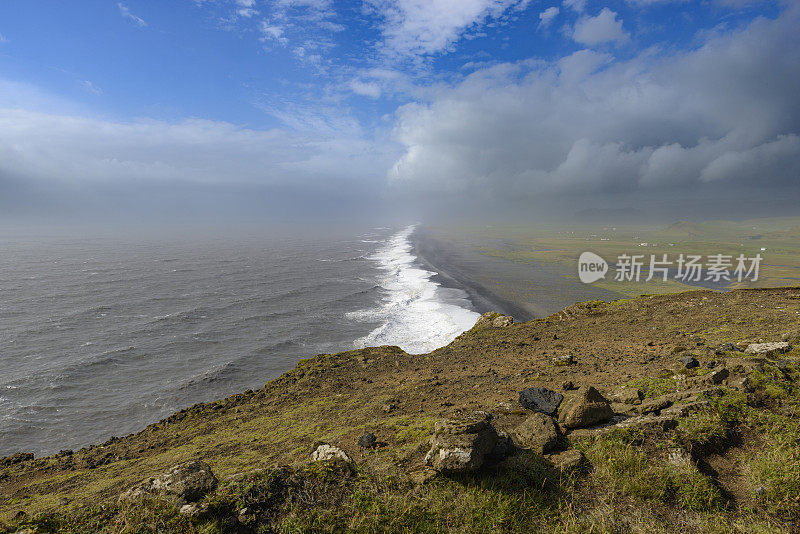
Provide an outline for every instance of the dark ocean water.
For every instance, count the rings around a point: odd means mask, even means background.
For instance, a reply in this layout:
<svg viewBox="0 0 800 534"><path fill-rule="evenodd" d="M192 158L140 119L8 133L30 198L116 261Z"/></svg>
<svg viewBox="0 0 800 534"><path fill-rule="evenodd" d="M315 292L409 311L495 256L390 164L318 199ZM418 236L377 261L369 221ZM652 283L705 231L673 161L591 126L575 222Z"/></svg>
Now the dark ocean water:
<svg viewBox="0 0 800 534"><path fill-rule="evenodd" d="M23 450L43 454L80 447L139 430L181 408L260 386L294 366L300 358L368 345L397 344L410 352L424 352L446 344L478 318L463 290L441 287L430 279L436 274L419 268L412 252L410 228L371 228L321 237L303 236L232 240L153 241L108 239L2 238L0 261L0 456Z"/></svg>

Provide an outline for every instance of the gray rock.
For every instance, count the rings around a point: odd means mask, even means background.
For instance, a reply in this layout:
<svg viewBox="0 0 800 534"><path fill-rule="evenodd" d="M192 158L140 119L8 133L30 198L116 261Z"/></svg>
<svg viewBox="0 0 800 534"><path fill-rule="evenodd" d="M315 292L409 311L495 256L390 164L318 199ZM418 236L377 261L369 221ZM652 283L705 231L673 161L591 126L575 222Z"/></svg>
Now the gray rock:
<svg viewBox="0 0 800 534"><path fill-rule="evenodd" d="M321 444L312 452L311 457L312 461L318 462L316 461L340 460L349 463L353 462L352 461L345 451L338 447L327 444Z"/></svg>
<svg viewBox="0 0 800 534"><path fill-rule="evenodd" d="M364 432L358 439L358 443L360 447L367 449L371 449L375 447L377 440L376 436L369 432Z"/></svg>
<svg viewBox="0 0 800 534"><path fill-rule="evenodd" d="M435 432L431 440L431 448L425 458L425 463L440 472L460 472L473 471L483 465L487 455L493 450L498 440L498 434L489 422L491 416L483 412L479 412L471 416L459 417L437 422L435 426Z"/></svg>
<svg viewBox="0 0 800 534"><path fill-rule="evenodd" d="M198 517L201 512L200 506L195 503L191 504L187 504L180 507L179 512L182 515L188 517Z"/></svg>
<svg viewBox="0 0 800 534"><path fill-rule="evenodd" d="M543 387L534 387L520 391L519 396L519 402L524 408L543 413L551 416L555 414L564 397L559 393Z"/></svg>
<svg viewBox="0 0 800 534"><path fill-rule="evenodd" d="M542 454L551 451L559 445L559 432L556 424L552 417L536 412L527 417L523 422L514 429L512 433L515 443L538 454Z"/></svg>
<svg viewBox="0 0 800 534"><path fill-rule="evenodd" d="M778 354L782 354L789 351L791 348L788 342L782 341L784 342L759 343L747 345L745 352L749 354L757 354L765 356L773 356Z"/></svg>
<svg viewBox="0 0 800 534"><path fill-rule="evenodd" d="M614 414L609 401L597 390L593 387L589 386L582 386L575 395L567 404L561 413L559 420L565 427L570 429L587 427L608 421Z"/></svg>
<svg viewBox="0 0 800 534"><path fill-rule="evenodd" d="M195 460L176 465L168 472L157 478L149 480L123 494L120 499L134 499L153 494L163 494L175 497L179 503L192 503L198 501L217 487L218 482L209 465L201 461Z"/></svg>
<svg viewBox="0 0 800 534"><path fill-rule="evenodd" d="M686 355L681 357L681 361L686 369L691 369L699 366L699 363L697 359L690 355Z"/></svg>

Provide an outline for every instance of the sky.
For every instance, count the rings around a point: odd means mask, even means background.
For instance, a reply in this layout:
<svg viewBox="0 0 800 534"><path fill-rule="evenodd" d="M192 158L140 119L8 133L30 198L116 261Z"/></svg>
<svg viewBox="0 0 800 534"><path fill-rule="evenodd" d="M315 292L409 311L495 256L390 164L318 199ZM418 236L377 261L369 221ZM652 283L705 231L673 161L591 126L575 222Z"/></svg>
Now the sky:
<svg viewBox="0 0 800 534"><path fill-rule="evenodd" d="M572 216L588 209L636 210L674 219L798 214L800 192L800 2L785 0L170 0L49 0L3 0L0 4L0 221L137 220L170 219L288 219L308 217L504 217Z"/></svg>

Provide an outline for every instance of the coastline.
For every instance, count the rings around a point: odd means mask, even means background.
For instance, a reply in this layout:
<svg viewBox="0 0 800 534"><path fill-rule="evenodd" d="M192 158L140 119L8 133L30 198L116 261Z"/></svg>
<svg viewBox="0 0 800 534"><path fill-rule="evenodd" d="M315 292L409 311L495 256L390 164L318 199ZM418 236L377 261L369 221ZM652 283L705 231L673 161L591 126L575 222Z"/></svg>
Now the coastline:
<svg viewBox="0 0 800 534"><path fill-rule="evenodd" d="M453 288L465 291L476 312L482 314L488 312L496 312L512 316L516 322L526 322L536 317L521 306L492 292L489 288L469 276L460 268L457 256L440 242L421 229L417 229L410 238L417 261L424 269L437 273L430 279L446 288Z"/></svg>
<svg viewBox="0 0 800 534"><path fill-rule="evenodd" d="M390 345L311 357L260 388L184 409L134 434L77 450L40 458L24 454L0 459L0 532L16 532L40 518L48 525L79 525L68 532L89 532L98 519L93 506L103 504L105 522L132 520L139 524L151 517L207 526L220 519L242 520L239 493L250 500L254 482L270 499L254 501L257 514L246 514L248 523L294 524L298 508L281 486L272 485L299 469L314 475L321 495L330 495L332 485L343 500L315 500L306 517L318 526L321 513L348 526L353 516L363 512L363 496L378 489L381 502L397 503L387 520L405 517L407 488L412 484L426 497L422 517L450 518L453 510L436 504L459 500L474 504L474 489L424 466L436 422L451 419L454 413L491 410L493 426L507 433L519 427L521 414L501 408L533 385L557 391L565 383L573 384L563 395L568 403L580 398L580 388L598 387L597 394L611 396L634 383L677 386L697 384L721 376L730 377L717 385L731 402L713 413L680 411L674 418L684 418L689 424L721 421L742 398L735 388L748 376L749 354L735 350L721 357L697 350L697 360L716 362L712 372L703 364L687 370L672 349L675 345L711 348L734 342L743 346L784 333L792 347L800 345L797 323L799 287L719 292L704 290L633 298L609 305L592 303L551 320L474 329L442 349L426 354L408 354ZM542 456L523 447L489 477L507 489L506 476L518 481L520 467L529 472L531 463L555 474L569 450L586 450L581 459L601 472L630 458L630 443L609 440L593 448L587 428L569 431L564 445L568 450ZM136 498L136 488L196 461L212 470L221 487L195 506L206 515L188 518L174 502ZM351 471L326 470L324 479L308 454L321 443L337 448L361 472L354 478ZM666 469L665 492L686 474L686 465L674 466L665 462L662 449L643 447L632 449L642 463ZM788 413L770 410L761 397L755 397L751 408L761 411L733 424L752 429L757 417L777 417L795 433L798 424ZM585 492L556 492L569 500L552 502L554 511L573 505L609 512L606 503ZM766 475L742 489L736 472L719 482L747 497L757 487L785 483L771 466ZM784 468L783 440L753 440L747 445ZM494 504L498 486L478 487L480 499L469 517L483 517ZM642 436L663 443L665 431L655 415L648 415ZM760 458L741 455L736 445L726 457L744 469L759 467ZM619 487L613 478L595 479L575 471L582 484L599 484L602 491ZM526 481L511 493L508 510L529 509L515 504L532 486ZM572 365L554 366L550 356L566 350L576 358ZM683 502L646 497L678 514L687 511ZM367 431L379 440L380 446L366 452L360 441ZM736 520L736 510L713 508L713 519ZM781 353L784 367L793 370L799 351ZM796 378L781 379L780 386L797 398ZM641 420L636 408L617 402L619 413ZM689 490L700 479L705 497L711 481L694 476L684 483ZM689 445L700 451L708 432L703 430ZM681 370L681 378L655 378L666 369ZM400 484L386 487L387 473L396 473ZM668 439L693 439L688 434L672 433ZM752 309L758 308L760 321L752 321ZM767 519L781 520L780 509ZM621 449L625 457L607 455ZM780 494L770 502L787 502ZM800 465L790 464L793 477ZM787 376L774 367L776 378ZM730 329L718 328L723 319ZM386 524L384 513L375 519ZM420 473L431 476L420 483ZM475 529L468 520L463 528ZM121 494L131 499L120 503Z"/></svg>
<svg viewBox="0 0 800 534"><path fill-rule="evenodd" d="M512 316L518 323L550 315L578 302L593 300L609 301L619 299L624 295L594 286L583 284L560 266L552 264L519 263L481 253L479 249L482 243L469 236L454 236L429 227L419 227L411 236L414 253L425 268L437 273L432 279L446 287L455 287L466 291L476 310L480 313L495 311Z"/></svg>

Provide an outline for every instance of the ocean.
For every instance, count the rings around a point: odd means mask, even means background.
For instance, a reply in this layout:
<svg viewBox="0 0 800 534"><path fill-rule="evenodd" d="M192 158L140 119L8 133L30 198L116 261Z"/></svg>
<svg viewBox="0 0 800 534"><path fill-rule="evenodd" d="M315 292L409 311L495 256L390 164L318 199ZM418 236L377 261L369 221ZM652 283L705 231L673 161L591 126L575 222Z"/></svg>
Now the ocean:
<svg viewBox="0 0 800 534"><path fill-rule="evenodd" d="M0 457L22 450L40 455L81 447L137 431L182 408L258 387L294 367L301 358L374 345L398 345L409 353L423 353L445 345L479 318L465 290L440 284L434 272L423 267L414 253L414 226L402 228L379 227L356 231L329 231L324 237L303 231L260 238L175 240L151 239L0 238Z"/></svg>

